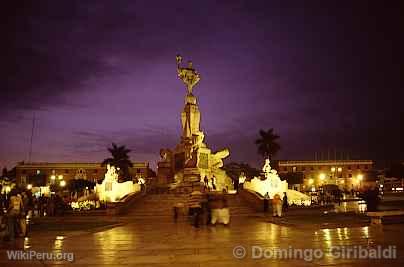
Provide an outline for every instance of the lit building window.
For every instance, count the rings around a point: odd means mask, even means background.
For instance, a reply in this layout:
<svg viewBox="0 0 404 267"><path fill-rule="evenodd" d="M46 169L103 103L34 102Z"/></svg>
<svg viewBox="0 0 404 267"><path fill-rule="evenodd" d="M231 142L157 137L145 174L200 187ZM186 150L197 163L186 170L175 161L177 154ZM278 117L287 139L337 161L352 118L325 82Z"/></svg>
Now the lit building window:
<svg viewBox="0 0 404 267"><path fill-rule="evenodd" d="M42 172L38 169L37 171L36 169L36 173L37 175L41 173Z"/></svg>

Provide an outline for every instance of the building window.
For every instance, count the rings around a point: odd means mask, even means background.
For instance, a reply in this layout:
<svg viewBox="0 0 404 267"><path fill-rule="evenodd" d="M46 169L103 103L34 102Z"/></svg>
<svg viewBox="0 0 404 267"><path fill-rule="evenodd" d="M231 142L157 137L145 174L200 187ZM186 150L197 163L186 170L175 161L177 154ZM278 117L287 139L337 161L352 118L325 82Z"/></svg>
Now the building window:
<svg viewBox="0 0 404 267"><path fill-rule="evenodd" d="M352 174L350 172L348 175L349 178L352 178Z"/></svg>
<svg viewBox="0 0 404 267"><path fill-rule="evenodd" d="M95 174L99 172L98 171L96 168L94 171Z"/></svg>
<svg viewBox="0 0 404 267"><path fill-rule="evenodd" d="M292 172L296 172L297 168L298 167L293 166L292 168Z"/></svg>
<svg viewBox="0 0 404 267"><path fill-rule="evenodd" d="M314 171L314 167L313 166L310 168L312 170L310 171Z"/></svg>
<svg viewBox="0 0 404 267"><path fill-rule="evenodd" d="M357 165L357 169L360 169L360 167L361 166Z"/></svg>
<svg viewBox="0 0 404 267"><path fill-rule="evenodd" d="M36 174L38 175L42 172L39 170L40 169L36 170Z"/></svg>
<svg viewBox="0 0 404 267"><path fill-rule="evenodd" d="M140 169L136 169L136 173L141 173L141 170Z"/></svg>
<svg viewBox="0 0 404 267"><path fill-rule="evenodd" d="M66 168L65 173L66 174L70 173L69 172Z"/></svg>
<svg viewBox="0 0 404 267"><path fill-rule="evenodd" d="M363 167L367 170L368 169L368 165L366 165Z"/></svg>
<svg viewBox="0 0 404 267"><path fill-rule="evenodd" d="M22 174L26 174L26 170L22 170Z"/></svg>
<svg viewBox="0 0 404 267"><path fill-rule="evenodd" d="M302 171L305 171L307 169L304 167L302 167Z"/></svg>

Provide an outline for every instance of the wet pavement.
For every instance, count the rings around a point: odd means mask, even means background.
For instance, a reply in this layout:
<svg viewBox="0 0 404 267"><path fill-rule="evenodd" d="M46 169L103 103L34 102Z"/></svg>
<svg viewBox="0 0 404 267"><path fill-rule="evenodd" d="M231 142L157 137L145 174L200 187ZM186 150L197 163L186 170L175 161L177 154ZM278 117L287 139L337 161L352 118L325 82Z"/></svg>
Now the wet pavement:
<svg viewBox="0 0 404 267"><path fill-rule="evenodd" d="M122 224L111 229L100 229L96 232L92 231L73 231L62 236L53 231L33 232L31 237L18 240L14 243L0 245L0 266L73 266L202 266L301 266L335 265L342 266L404 266L404 235L401 230L403 225L367 226L361 227L326 229L308 228L283 226L272 223L259 216L234 217L230 226L204 226L200 228L192 228L185 219L174 223L169 216L163 217L148 217L143 219L137 216L121 218ZM335 249L356 248L377 249L379 245L385 248L391 245L396 246L396 254L398 259L371 260L361 259L341 259L335 253ZM8 260L7 250L21 250L54 253L61 252L74 254L74 262L66 260L60 261L36 260L32 261L14 260ZM298 250L316 249L323 253L320 258L299 257ZM292 252L280 259L274 259L274 251L280 248ZM330 254L330 249L334 249L334 254ZM242 258L243 248L246 253ZM97 216L92 219L97 221ZM293 256L294 251L298 252Z"/></svg>

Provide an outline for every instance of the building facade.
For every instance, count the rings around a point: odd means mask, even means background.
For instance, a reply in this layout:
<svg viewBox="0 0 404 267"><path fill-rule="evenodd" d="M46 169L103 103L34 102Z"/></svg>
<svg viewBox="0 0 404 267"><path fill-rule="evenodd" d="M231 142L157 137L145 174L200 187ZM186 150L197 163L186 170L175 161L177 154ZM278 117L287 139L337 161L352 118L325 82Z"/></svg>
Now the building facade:
<svg viewBox="0 0 404 267"><path fill-rule="evenodd" d="M370 160L298 160L282 161L282 160L278 162L278 171L281 176L290 173L302 173L303 179L303 183L300 189L306 191L315 189L320 186L326 184L333 184L338 185L339 188L347 190L360 188L366 181L370 179L370 174L373 170L374 161Z"/></svg>
<svg viewBox="0 0 404 267"><path fill-rule="evenodd" d="M60 180L68 181L72 179L84 179L92 181L96 181L103 178L106 172L106 167L101 165L101 163L52 163L46 162L26 163L22 162L17 164L16 169L16 181L17 185L26 185L31 184L33 177L40 177L41 183L44 184L48 184L54 181L62 181ZM135 162L129 171L132 178L137 178L141 177L145 178L149 177L150 173L149 163L145 162Z"/></svg>

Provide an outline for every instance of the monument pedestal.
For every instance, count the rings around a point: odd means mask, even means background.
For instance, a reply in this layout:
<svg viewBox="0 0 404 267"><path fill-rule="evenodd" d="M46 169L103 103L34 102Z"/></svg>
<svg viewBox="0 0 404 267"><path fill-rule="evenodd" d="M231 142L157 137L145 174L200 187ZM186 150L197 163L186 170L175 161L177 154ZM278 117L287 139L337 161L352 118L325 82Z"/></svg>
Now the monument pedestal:
<svg viewBox="0 0 404 267"><path fill-rule="evenodd" d="M158 162L157 182L157 184L161 185L162 184L168 184L173 182L174 180L172 168L170 162Z"/></svg>
<svg viewBox="0 0 404 267"><path fill-rule="evenodd" d="M198 168L184 168L183 171L183 178L180 184L177 186L176 191L182 193L190 193L195 190L199 191L202 184L201 185L200 178L200 172Z"/></svg>

